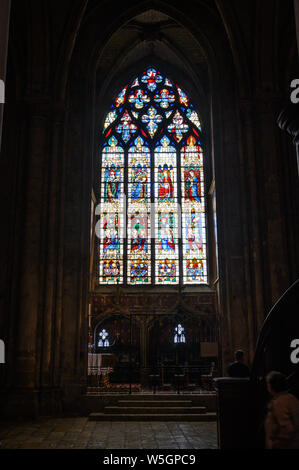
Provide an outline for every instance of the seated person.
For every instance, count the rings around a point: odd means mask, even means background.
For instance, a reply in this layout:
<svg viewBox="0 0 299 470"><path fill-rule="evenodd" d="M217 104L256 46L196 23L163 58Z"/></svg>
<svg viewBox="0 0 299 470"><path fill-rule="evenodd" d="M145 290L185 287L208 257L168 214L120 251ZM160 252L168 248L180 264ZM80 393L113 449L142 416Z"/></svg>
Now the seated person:
<svg viewBox="0 0 299 470"><path fill-rule="evenodd" d="M287 384L286 377L279 372L272 371L268 374L266 379L268 391L272 395L272 399L268 405L268 413L265 421L266 447L268 449L299 449L299 402L296 397L287 392Z"/></svg>
<svg viewBox="0 0 299 470"><path fill-rule="evenodd" d="M235 352L235 362L232 363L228 365L227 370L228 375L233 378L247 378L250 376L250 372L248 366L243 363L244 359L244 352L240 350L239 350Z"/></svg>

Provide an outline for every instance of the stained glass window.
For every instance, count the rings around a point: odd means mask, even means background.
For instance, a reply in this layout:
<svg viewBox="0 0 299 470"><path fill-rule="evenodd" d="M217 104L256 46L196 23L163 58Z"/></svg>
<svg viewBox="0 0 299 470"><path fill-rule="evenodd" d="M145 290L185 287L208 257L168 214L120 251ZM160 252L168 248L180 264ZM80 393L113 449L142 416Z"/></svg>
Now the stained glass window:
<svg viewBox="0 0 299 470"><path fill-rule="evenodd" d="M102 154L101 187L101 204L100 227L100 283L107 284L121 283L123 280L123 244L124 238L123 234L124 222L124 150L115 137L111 137L105 145Z"/></svg>
<svg viewBox="0 0 299 470"><path fill-rule="evenodd" d="M187 140L187 145L182 148L181 155L182 204L182 218L183 266L183 282L186 284L198 284L205 282L207 269L206 260L206 238L204 184L203 159L203 154L201 146L197 144L195 137L191 135Z"/></svg>
<svg viewBox="0 0 299 470"><path fill-rule="evenodd" d="M207 284L207 253L203 153L201 139L202 134L200 118L189 97L184 90L154 67L149 67L132 80L115 98L105 118L102 131L103 139L101 154L101 176L99 262L99 284L149 285Z"/></svg>
<svg viewBox="0 0 299 470"><path fill-rule="evenodd" d="M98 347L108 347L110 346L109 339L109 333L104 329L99 333Z"/></svg>
<svg viewBox="0 0 299 470"><path fill-rule="evenodd" d="M151 170L150 166L151 160L149 147L140 136L138 137L128 151L128 238L128 269L127 276L129 284L150 284L151 280L151 250L150 227L150 205L151 199L150 190Z"/></svg>
<svg viewBox="0 0 299 470"><path fill-rule="evenodd" d="M155 162L155 216L156 232L155 236L156 248L156 283L161 284L177 284L179 281L179 263L178 224L177 189L177 157L175 147L171 146L169 137L164 136L158 144L154 152Z"/></svg>
<svg viewBox="0 0 299 470"><path fill-rule="evenodd" d="M177 344L186 343L185 328L180 324L175 328L174 339L174 343Z"/></svg>

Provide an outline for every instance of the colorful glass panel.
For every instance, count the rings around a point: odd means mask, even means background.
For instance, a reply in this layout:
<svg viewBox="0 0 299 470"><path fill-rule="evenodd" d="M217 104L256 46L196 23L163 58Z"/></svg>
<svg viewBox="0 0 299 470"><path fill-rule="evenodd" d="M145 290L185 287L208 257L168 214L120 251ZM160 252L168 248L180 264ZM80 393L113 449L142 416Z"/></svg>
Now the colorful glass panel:
<svg viewBox="0 0 299 470"><path fill-rule="evenodd" d="M151 91L155 91L157 87L157 85L161 83L163 79L159 72L155 69L153 68L149 68L146 73L142 76L142 80L141 78L142 83L146 84L149 90Z"/></svg>
<svg viewBox="0 0 299 470"><path fill-rule="evenodd" d="M177 157L176 150L170 143L170 141L165 135L161 140L155 151L155 202L157 206L155 215L156 233L155 237L156 253L156 275L158 283L171 284L177 284L179 280L178 243L178 216L177 193Z"/></svg>
<svg viewBox="0 0 299 470"><path fill-rule="evenodd" d="M175 101L175 95L171 93L170 92L170 91L166 89L162 89L159 93L155 95L154 100L156 102L160 105L161 108L166 109L173 105Z"/></svg>
<svg viewBox="0 0 299 470"><path fill-rule="evenodd" d="M150 179L151 175L150 170L150 165L151 161L149 148L142 138L138 137L130 148L128 155L128 255L128 270L127 275L129 284L149 284L151 281L151 249L150 226Z"/></svg>
<svg viewBox="0 0 299 470"><path fill-rule="evenodd" d="M117 107L119 107L123 105L125 101L125 97L127 88L127 85L117 97L115 101L116 108Z"/></svg>
<svg viewBox="0 0 299 470"><path fill-rule="evenodd" d="M204 190L203 157L202 149L193 136L190 136L187 140L187 145L182 148L181 157L182 202L182 223L183 253L184 283L189 284L202 284L207 283L206 244L206 232Z"/></svg>
<svg viewBox="0 0 299 470"><path fill-rule="evenodd" d="M116 119L117 117L117 112L118 111L114 110L109 113L108 114L105 120L104 127L103 133Z"/></svg>
<svg viewBox="0 0 299 470"><path fill-rule="evenodd" d="M123 140L126 144L129 141L133 134L135 134L137 130L137 126L132 123L132 119L127 111L126 110L121 120L121 124L119 124L116 128L116 132L120 134L121 134Z"/></svg>
<svg viewBox="0 0 299 470"><path fill-rule="evenodd" d="M150 136L153 138L158 128L158 126L163 120L162 116L157 114L157 110L152 107L148 109L148 113L147 114L142 116L142 122L145 123Z"/></svg>
<svg viewBox="0 0 299 470"><path fill-rule="evenodd" d="M102 157L101 190L100 238L99 254L100 262L99 274L101 283L106 284L113 284L123 281L123 222L124 224L123 211L124 177L124 153L123 149L119 144L116 138L113 136L103 150Z"/></svg>
<svg viewBox="0 0 299 470"><path fill-rule="evenodd" d="M104 329L100 332L99 336L98 347L102 348L103 347L108 347L110 346L109 339L109 333Z"/></svg>
<svg viewBox="0 0 299 470"><path fill-rule="evenodd" d="M181 141L185 133L186 134L189 130L189 126L185 123L184 122L183 116L177 111L173 119L173 122L168 126L168 130L176 141L179 142Z"/></svg>
<svg viewBox="0 0 299 470"><path fill-rule="evenodd" d="M187 107L189 104L189 100L187 96L178 85L177 88L179 96L179 100L181 104Z"/></svg>
<svg viewBox="0 0 299 470"><path fill-rule="evenodd" d="M149 285L153 282L158 285L176 285L181 281L185 284L206 284L208 280L207 273L207 253L203 153L200 142L201 124L197 112L184 91L159 72L155 67L149 67L144 73L139 75L116 96L104 123L104 145L102 151L99 261L99 283L104 284L126 283L130 285ZM126 233L126 253L124 253L124 237ZM179 252L183 256L179 263Z"/></svg>
<svg viewBox="0 0 299 470"><path fill-rule="evenodd" d="M187 111L186 115L189 120L200 130L201 130L201 124L197 112L189 108Z"/></svg>
<svg viewBox="0 0 299 470"><path fill-rule="evenodd" d="M150 102L150 98L149 97L143 90L139 89L137 90L135 90L134 94L131 94L128 99L130 103L134 105L137 109L142 109L145 105L145 104Z"/></svg>
<svg viewBox="0 0 299 470"><path fill-rule="evenodd" d="M185 328L180 324L175 328L174 341L175 344L186 343Z"/></svg>

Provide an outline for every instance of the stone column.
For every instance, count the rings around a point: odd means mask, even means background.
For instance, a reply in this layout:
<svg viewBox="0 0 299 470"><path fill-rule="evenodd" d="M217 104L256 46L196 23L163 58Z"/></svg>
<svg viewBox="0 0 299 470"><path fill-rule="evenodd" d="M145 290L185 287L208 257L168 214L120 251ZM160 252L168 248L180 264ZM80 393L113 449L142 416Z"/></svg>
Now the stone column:
<svg viewBox="0 0 299 470"><path fill-rule="evenodd" d="M299 54L299 0L294 0L295 16L296 24L297 38L298 52L298 56Z"/></svg>
<svg viewBox="0 0 299 470"><path fill-rule="evenodd" d="M7 58L8 38L9 27L10 7L10 0L1 0L0 7L0 78L5 84L6 72L6 63ZM1 148L2 127L3 111L4 106L3 104L0 95L0 150Z"/></svg>
<svg viewBox="0 0 299 470"><path fill-rule="evenodd" d="M23 137L20 157L26 164L26 177L22 186L22 201L19 210L23 215L20 225L20 235L17 241L20 247L20 255L17 261L19 277L13 330L9 336L8 351L12 351L7 363L10 373L9 387L2 402L3 414L32 418L40 413L47 415L60 413L60 370L61 300L62 295L61 286L63 255L61 246L63 226L62 212L63 188L63 169L62 148L64 128L64 107L59 103L52 102L48 97L30 96L22 104L21 128L20 133Z"/></svg>
<svg viewBox="0 0 299 470"><path fill-rule="evenodd" d="M294 0L295 15L296 27L297 37L298 55L299 57L299 0ZM297 117L297 121L296 132L294 132L295 129L293 128L293 133L294 143L296 144L297 154L298 176L299 174L299 120ZM299 78L299 77L295 77L298 78ZM297 107L298 109L298 104ZM297 113L298 115L298 110Z"/></svg>
<svg viewBox="0 0 299 470"><path fill-rule="evenodd" d="M277 129L276 117L279 111L282 98L281 94L268 89L263 85L257 92L255 98L256 120L257 132L256 130L257 154L259 161L257 179L259 186L259 203L263 264L263 278L265 306L265 316L283 293L289 287L291 274L290 256L292 248L285 241L285 235L287 228L287 218L285 200L280 196L285 185L287 192L289 188L283 177L282 171L283 159L281 150L279 146L280 135ZM264 84L268 75L265 73Z"/></svg>
<svg viewBox="0 0 299 470"><path fill-rule="evenodd" d="M277 121L278 124L281 129L289 133L293 139L293 142L296 147L297 153L297 157L298 175L299 177L299 118L298 114L299 104L293 104L291 103L283 109L280 114Z"/></svg>

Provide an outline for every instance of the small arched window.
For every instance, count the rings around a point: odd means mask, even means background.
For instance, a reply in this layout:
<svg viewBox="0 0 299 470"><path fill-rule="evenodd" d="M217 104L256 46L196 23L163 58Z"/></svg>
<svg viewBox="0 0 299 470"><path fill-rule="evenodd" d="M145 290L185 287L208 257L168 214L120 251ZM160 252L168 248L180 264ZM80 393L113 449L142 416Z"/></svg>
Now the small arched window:
<svg viewBox="0 0 299 470"><path fill-rule="evenodd" d="M199 117L188 96L177 84L161 74L155 67L149 67L122 90L115 99L105 120L103 134L104 143L101 153L101 189L99 235L99 284L104 285L114 284L145 285L207 284L206 209L204 187L204 176L201 125Z"/></svg>
<svg viewBox="0 0 299 470"><path fill-rule="evenodd" d="M99 333L98 346L100 348L105 348L110 346L109 339L109 333L104 329Z"/></svg>
<svg viewBox="0 0 299 470"><path fill-rule="evenodd" d="M181 324L177 324L179 325L175 328L174 338L174 342L175 344L186 343L185 329L184 328Z"/></svg>

